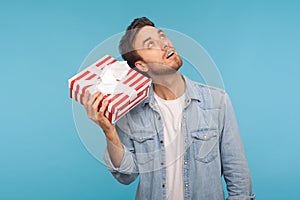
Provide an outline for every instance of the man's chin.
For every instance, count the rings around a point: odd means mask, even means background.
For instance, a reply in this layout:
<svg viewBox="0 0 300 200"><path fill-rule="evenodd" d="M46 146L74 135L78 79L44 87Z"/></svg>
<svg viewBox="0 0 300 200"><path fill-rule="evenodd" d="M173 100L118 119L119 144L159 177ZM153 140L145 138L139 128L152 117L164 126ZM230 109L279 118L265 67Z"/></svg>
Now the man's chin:
<svg viewBox="0 0 300 200"><path fill-rule="evenodd" d="M176 70L177 71L180 69L183 64L183 63L182 59L178 56L179 57L175 60L173 66L172 64L172 68Z"/></svg>

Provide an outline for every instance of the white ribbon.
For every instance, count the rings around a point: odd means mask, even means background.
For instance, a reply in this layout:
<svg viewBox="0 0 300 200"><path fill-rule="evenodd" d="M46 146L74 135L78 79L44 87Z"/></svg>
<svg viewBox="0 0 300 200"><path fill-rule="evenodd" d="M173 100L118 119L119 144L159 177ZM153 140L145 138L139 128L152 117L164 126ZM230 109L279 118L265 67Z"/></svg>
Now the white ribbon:
<svg viewBox="0 0 300 200"><path fill-rule="evenodd" d="M111 94L116 95L114 94L124 93L130 97L130 101L134 100L137 96L137 91L127 85L122 83L125 79L127 74L130 69L126 61L118 61L114 63L109 65L110 66L105 67L101 74L97 84L97 89L102 93L107 94Z"/></svg>

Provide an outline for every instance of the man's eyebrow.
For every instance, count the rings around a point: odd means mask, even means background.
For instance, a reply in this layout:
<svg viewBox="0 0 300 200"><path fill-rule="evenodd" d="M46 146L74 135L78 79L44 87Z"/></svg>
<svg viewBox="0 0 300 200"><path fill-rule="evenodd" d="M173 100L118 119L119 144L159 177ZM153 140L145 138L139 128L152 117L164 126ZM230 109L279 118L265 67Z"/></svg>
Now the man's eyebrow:
<svg viewBox="0 0 300 200"><path fill-rule="evenodd" d="M158 34L163 33L164 33L163 30L159 29L158 30Z"/></svg>
<svg viewBox="0 0 300 200"><path fill-rule="evenodd" d="M143 42L143 47L147 41L151 40L151 37L146 38Z"/></svg>
<svg viewBox="0 0 300 200"><path fill-rule="evenodd" d="M143 42L143 47L147 41L151 40L151 37L146 38ZM164 33L163 30L159 29L158 30L158 34L163 33Z"/></svg>

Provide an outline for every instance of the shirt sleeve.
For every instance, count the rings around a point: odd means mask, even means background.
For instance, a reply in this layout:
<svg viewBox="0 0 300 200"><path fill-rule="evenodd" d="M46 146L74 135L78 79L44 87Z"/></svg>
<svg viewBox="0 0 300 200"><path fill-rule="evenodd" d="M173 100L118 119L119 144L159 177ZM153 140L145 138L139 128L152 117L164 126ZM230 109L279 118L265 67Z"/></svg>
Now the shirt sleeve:
<svg viewBox="0 0 300 200"><path fill-rule="evenodd" d="M116 129L120 138L121 141L124 148L124 155L120 165L118 168L114 166L110 158L110 156L107 149L105 150L103 158L107 167L112 174L120 183L125 184L129 184L135 180L137 178L138 174L138 170L135 157L133 144L132 141L128 135L128 133L129 129L124 127L120 128L120 126L116 124Z"/></svg>
<svg viewBox="0 0 300 200"><path fill-rule="evenodd" d="M223 114L223 118L222 120L223 124L223 128L221 134L221 138L220 147L221 153L222 167L223 173L227 188L228 196L227 200L250 200L255 199L255 195L252 194L252 182L244 150L237 123L232 105L229 96L225 93L224 97Z"/></svg>

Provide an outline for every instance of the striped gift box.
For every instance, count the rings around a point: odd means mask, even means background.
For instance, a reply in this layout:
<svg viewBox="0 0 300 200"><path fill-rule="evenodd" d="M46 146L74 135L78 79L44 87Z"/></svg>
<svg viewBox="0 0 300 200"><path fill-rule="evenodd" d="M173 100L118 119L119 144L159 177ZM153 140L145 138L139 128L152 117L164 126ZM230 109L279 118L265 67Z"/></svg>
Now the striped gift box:
<svg viewBox="0 0 300 200"><path fill-rule="evenodd" d="M127 91L123 91L120 93L114 93L114 92L103 94L104 96L103 100L105 99L109 101L107 108L105 112L105 116L109 119L110 122L114 123L128 112L137 105L148 96L149 88L151 84L151 80L140 73L130 68L127 73L127 74L119 83L127 86L126 87L131 89L131 91L134 91L134 95L132 97ZM76 75L69 79L70 97L82 104L82 99L85 92L88 91L93 94L99 90L97 86L101 77L103 70L107 69L112 64L118 62L116 59L108 55L106 55Z"/></svg>

